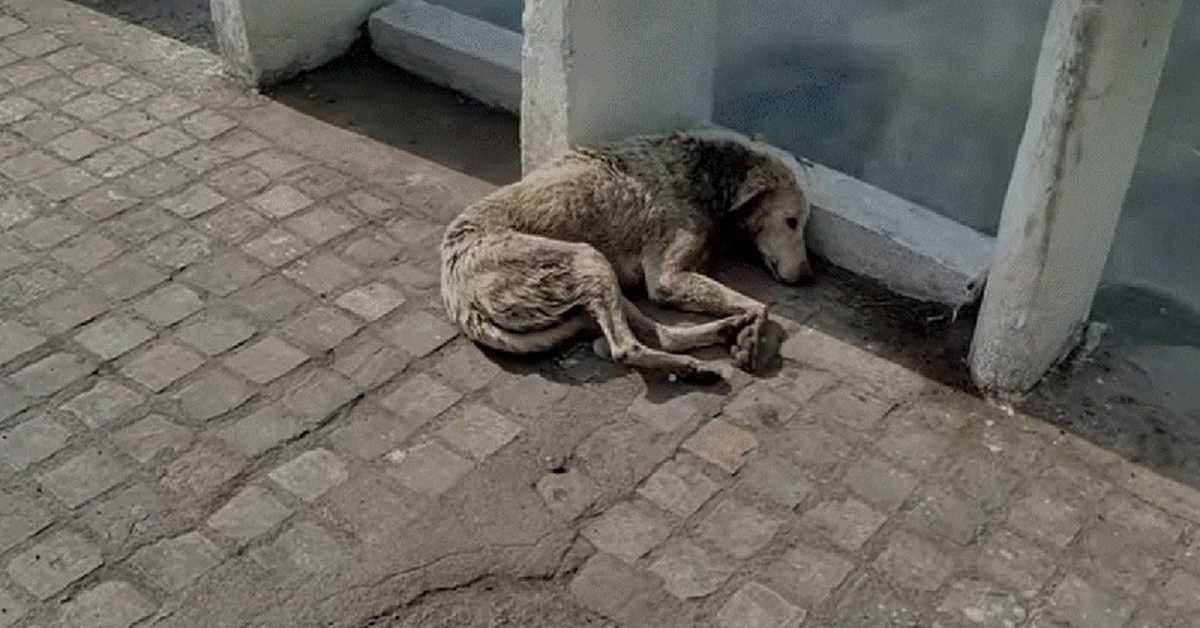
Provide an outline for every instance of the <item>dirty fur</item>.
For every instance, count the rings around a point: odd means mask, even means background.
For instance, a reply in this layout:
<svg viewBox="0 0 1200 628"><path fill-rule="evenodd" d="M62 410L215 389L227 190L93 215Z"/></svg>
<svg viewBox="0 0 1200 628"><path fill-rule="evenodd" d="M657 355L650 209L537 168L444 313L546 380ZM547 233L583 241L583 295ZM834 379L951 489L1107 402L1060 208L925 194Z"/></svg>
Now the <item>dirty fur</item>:
<svg viewBox="0 0 1200 628"><path fill-rule="evenodd" d="M447 228L441 247L441 290L446 311L470 339L500 351L526 353L541 352L598 327L607 345L597 345L616 362L639 368L664 370L687 380L712 382L724 376L722 368L681 353L700 346L728 343L735 364L750 371L757 368L760 340L768 315L766 306L701 273L719 244L740 238L754 245L768 270L780 281L797 284L811 276L803 234L809 213L802 166L785 151L728 131L706 130L666 135L636 137L605 145L577 148L465 209ZM654 303L713 316L716 320L696 325L663 325L649 318L624 296L622 291L643 287Z"/></svg>

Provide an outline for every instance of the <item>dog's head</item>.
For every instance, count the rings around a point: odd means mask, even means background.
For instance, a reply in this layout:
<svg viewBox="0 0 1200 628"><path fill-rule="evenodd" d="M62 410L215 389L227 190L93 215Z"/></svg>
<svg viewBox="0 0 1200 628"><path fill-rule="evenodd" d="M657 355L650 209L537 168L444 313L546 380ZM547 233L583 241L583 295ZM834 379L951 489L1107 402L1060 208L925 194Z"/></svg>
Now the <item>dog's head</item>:
<svg viewBox="0 0 1200 628"><path fill-rule="evenodd" d="M801 166L791 156L776 148L754 141L757 156L762 157L748 172L735 194L732 210L746 230L767 268L776 279L787 284L801 284L810 281L813 275L807 252L805 233L810 214L810 205L800 180Z"/></svg>

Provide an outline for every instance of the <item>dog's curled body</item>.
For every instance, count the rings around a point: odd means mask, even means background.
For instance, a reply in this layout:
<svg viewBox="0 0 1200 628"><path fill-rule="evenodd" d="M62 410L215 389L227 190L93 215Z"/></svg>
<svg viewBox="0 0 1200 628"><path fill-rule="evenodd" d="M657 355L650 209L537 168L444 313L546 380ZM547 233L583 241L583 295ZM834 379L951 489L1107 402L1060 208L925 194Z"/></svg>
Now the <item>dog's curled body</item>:
<svg viewBox="0 0 1200 628"><path fill-rule="evenodd" d="M783 188L799 190L794 160L732 133L698 132L636 138L572 151L465 209L447 228L442 243L441 289L446 311L469 338L495 349L519 354L545 350L597 325L604 334L614 359L636 366L670 369L684 376L709 377L716 372L696 359L649 348L638 339L649 336L669 352L720 342L750 326L759 329L765 317L765 307L695 272L707 261L717 239L762 232L762 211L739 211ZM718 321L690 327L662 326L641 314L621 293L621 289L644 285L652 300L723 317ZM793 218L807 219L807 203L800 194ZM807 267L801 234L799 256Z"/></svg>

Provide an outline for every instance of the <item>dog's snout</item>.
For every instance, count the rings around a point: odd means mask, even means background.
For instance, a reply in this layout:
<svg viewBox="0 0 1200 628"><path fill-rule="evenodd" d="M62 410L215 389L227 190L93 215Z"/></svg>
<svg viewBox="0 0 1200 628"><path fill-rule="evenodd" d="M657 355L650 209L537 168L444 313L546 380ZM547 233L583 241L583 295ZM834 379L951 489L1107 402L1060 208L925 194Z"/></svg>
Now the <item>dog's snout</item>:
<svg viewBox="0 0 1200 628"><path fill-rule="evenodd" d="M789 285L803 286L811 284L816 277L809 262L805 261L796 266L784 279Z"/></svg>

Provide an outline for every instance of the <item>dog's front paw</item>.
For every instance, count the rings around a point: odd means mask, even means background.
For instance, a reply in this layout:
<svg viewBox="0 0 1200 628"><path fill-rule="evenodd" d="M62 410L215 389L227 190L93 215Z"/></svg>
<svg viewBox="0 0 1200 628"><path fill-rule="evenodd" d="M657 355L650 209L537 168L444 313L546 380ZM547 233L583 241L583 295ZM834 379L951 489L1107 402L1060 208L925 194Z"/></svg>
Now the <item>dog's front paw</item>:
<svg viewBox="0 0 1200 628"><path fill-rule="evenodd" d="M762 344L768 318L767 311L765 307L761 312L754 316L753 320L738 333L736 342L730 349L732 359L735 365L749 372L756 372L761 368Z"/></svg>

